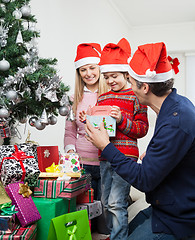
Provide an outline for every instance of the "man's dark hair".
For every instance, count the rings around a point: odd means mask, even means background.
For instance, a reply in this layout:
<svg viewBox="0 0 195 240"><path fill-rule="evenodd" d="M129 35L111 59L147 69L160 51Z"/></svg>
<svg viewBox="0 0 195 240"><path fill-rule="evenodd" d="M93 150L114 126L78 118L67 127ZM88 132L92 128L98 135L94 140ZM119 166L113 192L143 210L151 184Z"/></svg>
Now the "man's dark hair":
<svg viewBox="0 0 195 240"><path fill-rule="evenodd" d="M162 96L166 94L168 90L172 89L172 88L174 84L174 79L172 78L164 82L154 83L147 83L149 86L152 93L157 96ZM143 84L143 82L138 81L135 79L137 87L140 89Z"/></svg>

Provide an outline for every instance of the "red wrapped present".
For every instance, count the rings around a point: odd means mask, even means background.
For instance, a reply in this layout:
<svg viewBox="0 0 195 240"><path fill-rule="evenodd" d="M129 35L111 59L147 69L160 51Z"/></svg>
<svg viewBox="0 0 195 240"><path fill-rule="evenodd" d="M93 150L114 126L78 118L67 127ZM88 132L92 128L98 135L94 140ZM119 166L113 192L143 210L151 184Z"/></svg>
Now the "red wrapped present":
<svg viewBox="0 0 195 240"><path fill-rule="evenodd" d="M33 157L35 156L27 156L25 152L18 150L18 146L14 144L15 150L14 154L13 152L10 157L4 157L1 162L0 166L1 180L4 186L7 186L8 184L22 181L27 182L31 186L35 185L40 173L40 169L39 171L37 160Z"/></svg>
<svg viewBox="0 0 195 240"><path fill-rule="evenodd" d="M0 231L0 239L7 240L11 239L14 240L34 240L36 239L37 231L37 224L35 223L29 226L24 228L19 225L17 225L11 233L7 233L3 231Z"/></svg>
<svg viewBox="0 0 195 240"><path fill-rule="evenodd" d="M28 186L22 182L20 183L14 183L10 184L5 188L8 194L12 201L12 204L16 206L16 210L19 212L16 214L19 220L22 227L24 227L37 221L42 218L41 217L39 213L39 212L34 203L31 196L28 194L31 194L30 190Z"/></svg>
<svg viewBox="0 0 195 240"><path fill-rule="evenodd" d="M37 152L38 162L39 168L41 172L46 172L46 168L47 168L53 164L51 163L55 163L57 165L59 162L59 153L58 146L38 146L37 148Z"/></svg>
<svg viewBox="0 0 195 240"><path fill-rule="evenodd" d="M82 203L93 203L94 197L94 192L93 188L88 189L87 191L85 191L77 196L77 204Z"/></svg>
<svg viewBox="0 0 195 240"><path fill-rule="evenodd" d="M86 181L87 180L85 175L84 175L80 177L80 178L68 181L60 180L38 180L37 185L38 186L34 187L34 197L38 197L55 198L65 198L69 199L73 198L77 196L84 191L85 191Z"/></svg>

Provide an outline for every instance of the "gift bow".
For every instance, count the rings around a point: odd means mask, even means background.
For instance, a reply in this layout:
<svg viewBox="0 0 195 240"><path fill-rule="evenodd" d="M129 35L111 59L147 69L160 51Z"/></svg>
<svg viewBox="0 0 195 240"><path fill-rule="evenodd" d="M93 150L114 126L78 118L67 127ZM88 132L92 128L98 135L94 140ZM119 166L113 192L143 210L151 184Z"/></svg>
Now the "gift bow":
<svg viewBox="0 0 195 240"><path fill-rule="evenodd" d="M19 190L19 194L21 194L25 199L26 197L29 198L29 197L32 193L32 192L29 187L27 181L25 184L19 183L19 188L20 186Z"/></svg>
<svg viewBox="0 0 195 240"><path fill-rule="evenodd" d="M69 236L69 240L76 240L76 236L75 235L77 228L77 227L75 224L72 230L72 231L68 229L68 231L67 232L70 237Z"/></svg>
<svg viewBox="0 0 195 240"><path fill-rule="evenodd" d="M8 215L12 215L16 213L18 213L18 211L15 211L15 205L12 205L11 202L10 203L6 203L4 204L0 207L1 211L1 215L7 216Z"/></svg>
<svg viewBox="0 0 195 240"><path fill-rule="evenodd" d="M179 62L178 58L175 58L173 59L169 56L168 55L168 59L172 66L172 68L174 71L176 75L179 71L178 65L181 63Z"/></svg>
<svg viewBox="0 0 195 240"><path fill-rule="evenodd" d="M55 163L53 163L50 167L46 168L46 172L60 172L59 168L57 167L60 165L55 165Z"/></svg>
<svg viewBox="0 0 195 240"><path fill-rule="evenodd" d="M22 151L14 151L16 152L12 153L12 157L14 157L17 161L26 159L27 157L26 153Z"/></svg>

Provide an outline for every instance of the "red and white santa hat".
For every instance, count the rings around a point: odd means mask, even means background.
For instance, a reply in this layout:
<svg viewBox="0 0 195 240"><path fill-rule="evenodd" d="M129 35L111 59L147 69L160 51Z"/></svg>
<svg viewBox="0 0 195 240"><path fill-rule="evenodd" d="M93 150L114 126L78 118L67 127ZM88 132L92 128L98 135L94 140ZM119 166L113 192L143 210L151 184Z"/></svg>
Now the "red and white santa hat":
<svg viewBox="0 0 195 240"><path fill-rule="evenodd" d="M100 44L96 43L81 43L83 44L79 44L77 48L77 53L74 63L75 61L75 65L76 69L80 68L80 67L85 65L88 64L98 64L100 60L101 51L101 47Z"/></svg>
<svg viewBox="0 0 195 240"><path fill-rule="evenodd" d="M167 53L165 44L162 42L158 42L160 43L155 43L147 44L139 46L137 50L134 54L130 62L130 69L129 74L135 79L141 82L150 82L148 83L162 82L166 81L172 78L173 76L172 66L167 57Z"/></svg>
<svg viewBox="0 0 195 240"><path fill-rule="evenodd" d="M129 61L128 61L131 55L131 48L129 42L124 38L123 38L117 43L119 44L109 43L103 48L101 55L100 62L99 64L101 73L110 72L128 72L129 70Z"/></svg>

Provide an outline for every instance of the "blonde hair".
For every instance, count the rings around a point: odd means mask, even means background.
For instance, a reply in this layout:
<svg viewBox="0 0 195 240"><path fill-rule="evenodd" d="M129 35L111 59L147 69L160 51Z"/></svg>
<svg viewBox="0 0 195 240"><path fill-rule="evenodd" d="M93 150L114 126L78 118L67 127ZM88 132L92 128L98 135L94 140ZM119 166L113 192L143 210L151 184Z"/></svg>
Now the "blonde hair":
<svg viewBox="0 0 195 240"><path fill-rule="evenodd" d="M76 117L76 114L78 103L82 101L84 92L84 88L85 84L81 77L80 72L79 74L79 69L76 70L75 79L75 86L74 95L74 99L72 107L73 111ZM100 69L99 72L100 75L99 78L98 92L98 96L108 91L109 90L108 86L105 81L103 76L100 72Z"/></svg>

